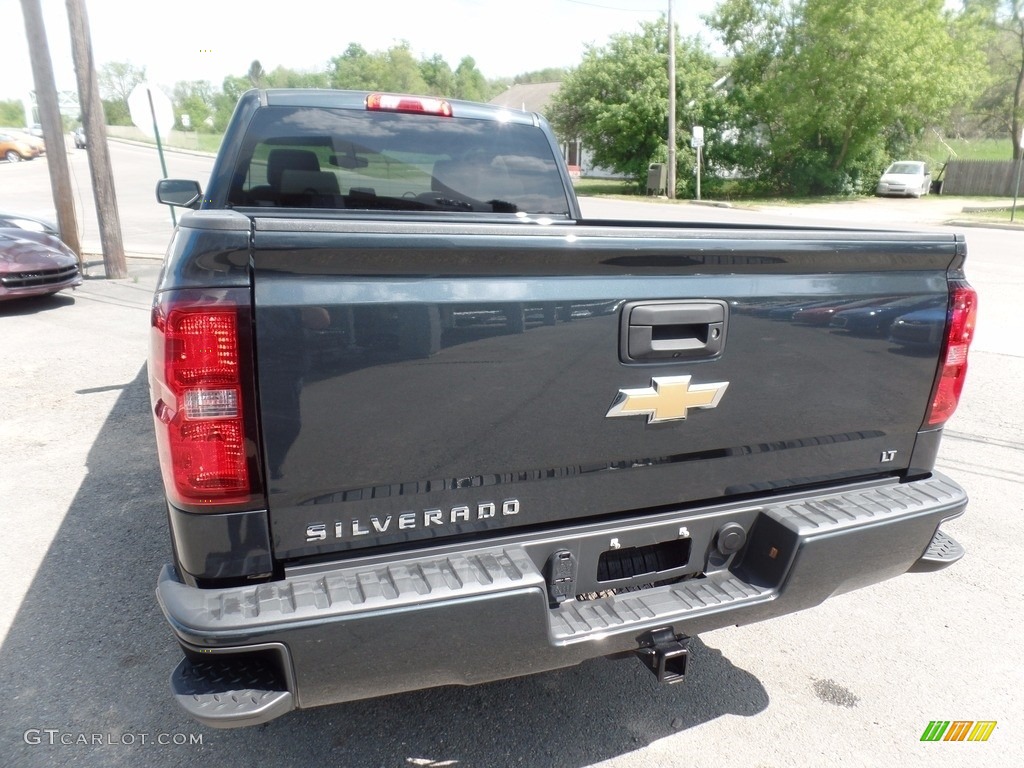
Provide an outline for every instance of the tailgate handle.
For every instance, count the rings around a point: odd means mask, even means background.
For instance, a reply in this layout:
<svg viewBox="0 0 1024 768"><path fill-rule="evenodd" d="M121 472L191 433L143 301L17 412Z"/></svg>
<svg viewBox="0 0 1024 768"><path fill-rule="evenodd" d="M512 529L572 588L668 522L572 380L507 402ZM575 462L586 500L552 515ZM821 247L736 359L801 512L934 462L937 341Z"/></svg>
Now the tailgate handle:
<svg viewBox="0 0 1024 768"><path fill-rule="evenodd" d="M706 359L719 356L724 348L727 312L725 302L642 302L627 306L624 311L625 361L660 361Z"/></svg>

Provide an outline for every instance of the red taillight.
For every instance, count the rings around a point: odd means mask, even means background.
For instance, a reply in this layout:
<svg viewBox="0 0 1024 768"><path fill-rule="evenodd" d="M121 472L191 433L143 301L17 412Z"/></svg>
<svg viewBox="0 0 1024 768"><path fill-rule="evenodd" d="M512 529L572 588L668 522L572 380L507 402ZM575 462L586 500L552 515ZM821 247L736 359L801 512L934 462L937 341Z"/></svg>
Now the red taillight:
<svg viewBox="0 0 1024 768"><path fill-rule="evenodd" d="M152 392L158 446L167 497L179 506L244 504L252 500L256 490L252 479L253 443L247 439L246 401L252 399L242 377L246 345L242 331L247 311L247 292L230 289L213 295L182 292L170 298L163 297L154 305L151 365Z"/></svg>
<svg viewBox="0 0 1024 768"><path fill-rule="evenodd" d="M977 310L977 293L966 282L958 281L954 285L948 316L946 336L942 351L942 365L938 382L926 422L927 426L939 426L950 418L956 409L966 377L969 347L974 335Z"/></svg>
<svg viewBox="0 0 1024 768"><path fill-rule="evenodd" d="M366 109L373 111L384 111L428 114L446 117L451 117L453 113L451 104L444 99L397 94L372 93L366 97Z"/></svg>

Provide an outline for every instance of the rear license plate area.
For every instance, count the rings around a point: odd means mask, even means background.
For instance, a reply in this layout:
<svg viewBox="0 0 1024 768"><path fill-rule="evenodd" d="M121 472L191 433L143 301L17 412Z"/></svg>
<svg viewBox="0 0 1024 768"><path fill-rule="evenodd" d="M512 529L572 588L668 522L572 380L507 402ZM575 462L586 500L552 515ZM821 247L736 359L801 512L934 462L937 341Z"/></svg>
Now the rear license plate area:
<svg viewBox="0 0 1024 768"><path fill-rule="evenodd" d="M603 583L644 576L650 576L684 567L688 564L692 547L692 539L687 538L667 541L644 546L612 549L602 552L599 557L597 567L597 581Z"/></svg>

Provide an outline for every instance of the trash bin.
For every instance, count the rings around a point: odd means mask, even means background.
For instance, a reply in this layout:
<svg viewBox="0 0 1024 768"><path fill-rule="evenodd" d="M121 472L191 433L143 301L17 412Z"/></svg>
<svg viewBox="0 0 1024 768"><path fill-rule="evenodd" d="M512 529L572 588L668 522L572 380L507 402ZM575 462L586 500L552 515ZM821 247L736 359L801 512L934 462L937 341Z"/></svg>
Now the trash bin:
<svg viewBox="0 0 1024 768"><path fill-rule="evenodd" d="M653 163L649 165L647 183L647 195L663 195L666 191L666 164L662 163Z"/></svg>

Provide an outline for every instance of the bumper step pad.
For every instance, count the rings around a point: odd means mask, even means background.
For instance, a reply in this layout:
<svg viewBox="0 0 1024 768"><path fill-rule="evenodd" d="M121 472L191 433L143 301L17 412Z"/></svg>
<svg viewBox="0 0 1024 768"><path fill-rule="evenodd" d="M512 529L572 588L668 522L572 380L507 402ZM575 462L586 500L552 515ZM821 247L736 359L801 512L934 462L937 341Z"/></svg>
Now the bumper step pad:
<svg viewBox="0 0 1024 768"><path fill-rule="evenodd" d="M232 657L222 661L212 658L208 661L194 662L187 658L183 659L171 674L171 690L179 704L192 716L206 725L217 728L227 728L264 723L295 708L292 693L286 689L272 665L259 659L247 660Z"/></svg>
<svg viewBox="0 0 1024 768"><path fill-rule="evenodd" d="M965 553L964 547L943 531L937 530L931 542L924 555L911 567L910 572L920 573L937 571L946 568L961 559Z"/></svg>
<svg viewBox="0 0 1024 768"><path fill-rule="evenodd" d="M729 572L722 572L705 579L694 579L663 589L624 593L611 598L587 602L569 601L551 612L551 634L554 641L559 644L584 641L607 631L648 624L669 618L676 620L718 613L771 600L774 593L771 588L759 588L746 583Z"/></svg>

